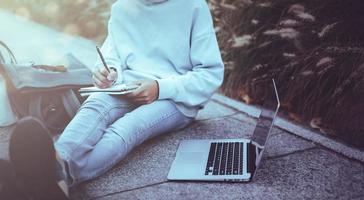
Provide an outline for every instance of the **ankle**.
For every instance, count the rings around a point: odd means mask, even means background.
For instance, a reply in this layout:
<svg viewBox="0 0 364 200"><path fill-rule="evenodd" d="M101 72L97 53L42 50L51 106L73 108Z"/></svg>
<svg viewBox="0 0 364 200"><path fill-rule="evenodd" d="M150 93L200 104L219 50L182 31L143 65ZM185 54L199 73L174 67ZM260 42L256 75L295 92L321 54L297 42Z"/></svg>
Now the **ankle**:
<svg viewBox="0 0 364 200"><path fill-rule="evenodd" d="M67 171L65 162L61 157L57 151L55 152L56 156L57 176L57 183L61 189L66 195L68 198L69 196L69 175Z"/></svg>

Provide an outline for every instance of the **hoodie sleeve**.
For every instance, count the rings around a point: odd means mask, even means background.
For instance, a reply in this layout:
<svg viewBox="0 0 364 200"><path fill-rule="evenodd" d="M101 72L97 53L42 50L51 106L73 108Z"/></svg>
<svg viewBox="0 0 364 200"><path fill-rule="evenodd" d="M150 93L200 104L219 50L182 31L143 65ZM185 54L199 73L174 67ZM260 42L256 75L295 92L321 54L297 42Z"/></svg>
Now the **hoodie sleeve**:
<svg viewBox="0 0 364 200"><path fill-rule="evenodd" d="M157 80L159 85L159 99L170 99L178 103L182 103L190 107L202 105L207 102L222 84L224 75L224 66L213 26L213 23L211 14L205 1L203 6L196 10L195 17L192 27L191 35L190 56L191 63L193 67L192 70L183 75Z"/></svg>

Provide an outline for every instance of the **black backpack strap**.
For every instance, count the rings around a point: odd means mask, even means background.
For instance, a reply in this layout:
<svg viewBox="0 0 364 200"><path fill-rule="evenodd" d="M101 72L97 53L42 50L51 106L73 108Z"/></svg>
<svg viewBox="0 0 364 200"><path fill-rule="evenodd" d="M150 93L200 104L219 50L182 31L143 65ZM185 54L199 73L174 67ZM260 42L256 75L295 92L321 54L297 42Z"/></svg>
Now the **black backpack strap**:
<svg viewBox="0 0 364 200"><path fill-rule="evenodd" d="M5 63L5 59L2 54L0 50L0 63Z"/></svg>
<svg viewBox="0 0 364 200"><path fill-rule="evenodd" d="M15 56L11 50L4 42L0 41L0 46L2 46L7 52L10 58L10 63L13 64L17 64L17 61ZM3 55L0 50L0 62L6 63L4 62L6 62L5 59L4 55Z"/></svg>

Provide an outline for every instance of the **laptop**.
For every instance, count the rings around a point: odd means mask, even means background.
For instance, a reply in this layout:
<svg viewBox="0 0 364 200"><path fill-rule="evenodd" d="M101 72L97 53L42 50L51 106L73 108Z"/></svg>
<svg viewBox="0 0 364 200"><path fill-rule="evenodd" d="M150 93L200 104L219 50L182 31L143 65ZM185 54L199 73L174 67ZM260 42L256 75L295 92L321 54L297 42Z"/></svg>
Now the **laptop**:
<svg viewBox="0 0 364 200"><path fill-rule="evenodd" d="M273 126L278 111L280 106L280 102L275 82L273 78L272 83L272 90L274 90L275 97L264 102L263 108L257 122L253 135L251 139L228 139L206 140L182 140L176 154L176 156L168 175L168 180L187 181L215 181L238 182L248 182L253 180L262 158L265 146Z"/></svg>

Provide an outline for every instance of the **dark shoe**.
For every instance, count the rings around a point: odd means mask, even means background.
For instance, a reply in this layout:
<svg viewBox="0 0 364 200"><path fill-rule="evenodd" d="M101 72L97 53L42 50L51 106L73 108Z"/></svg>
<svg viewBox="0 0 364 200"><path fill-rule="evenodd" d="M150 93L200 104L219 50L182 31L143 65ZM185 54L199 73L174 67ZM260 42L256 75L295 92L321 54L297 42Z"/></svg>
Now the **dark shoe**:
<svg viewBox="0 0 364 200"><path fill-rule="evenodd" d="M28 117L20 120L17 124L11 137L10 142L9 151L10 159L14 167L14 170L18 178L23 182L28 194L34 199L39 200L61 200L68 199L64 192L59 188L57 181L57 163L56 154L52 138L49 133L49 132L41 122L35 118Z"/></svg>
<svg viewBox="0 0 364 200"><path fill-rule="evenodd" d="M8 161L2 160L0 160L0 199L10 199L14 200L21 199L26 199L22 192L18 190L17 186L14 172L11 165Z"/></svg>
<svg viewBox="0 0 364 200"><path fill-rule="evenodd" d="M11 169L10 163L4 160L0 160L0 199L8 199L12 198L12 194L16 193L15 192L15 177Z"/></svg>
<svg viewBox="0 0 364 200"><path fill-rule="evenodd" d="M13 167L9 161L0 159L0 199L9 200L30 200L29 196L27 195L23 189L22 184L22 183L17 180L14 172Z"/></svg>

